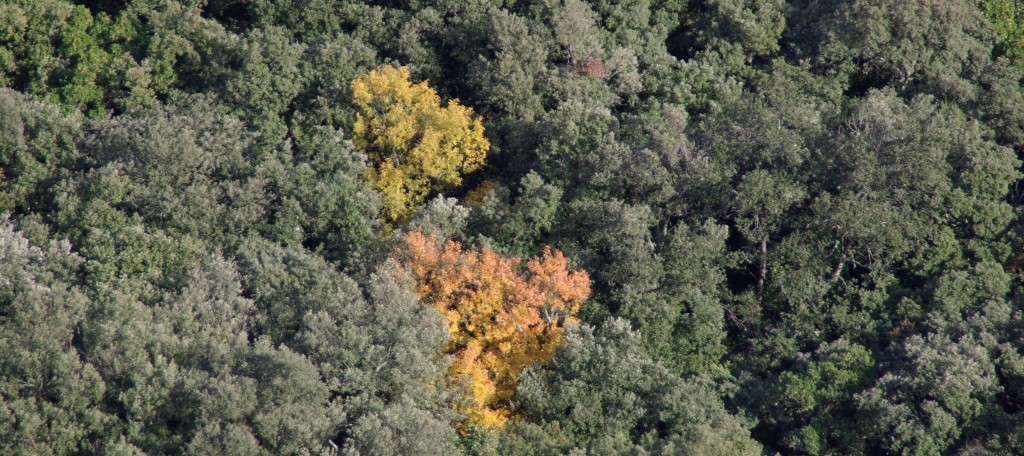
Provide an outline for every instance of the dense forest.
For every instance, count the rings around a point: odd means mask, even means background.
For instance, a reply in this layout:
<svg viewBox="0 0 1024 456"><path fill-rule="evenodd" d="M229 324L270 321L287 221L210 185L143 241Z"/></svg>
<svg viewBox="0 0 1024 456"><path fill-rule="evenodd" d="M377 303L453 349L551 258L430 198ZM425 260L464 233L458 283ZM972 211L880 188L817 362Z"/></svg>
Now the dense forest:
<svg viewBox="0 0 1024 456"><path fill-rule="evenodd" d="M455 455L1024 454L1024 3L1007 0L0 0L0 454L9 455Z"/></svg>

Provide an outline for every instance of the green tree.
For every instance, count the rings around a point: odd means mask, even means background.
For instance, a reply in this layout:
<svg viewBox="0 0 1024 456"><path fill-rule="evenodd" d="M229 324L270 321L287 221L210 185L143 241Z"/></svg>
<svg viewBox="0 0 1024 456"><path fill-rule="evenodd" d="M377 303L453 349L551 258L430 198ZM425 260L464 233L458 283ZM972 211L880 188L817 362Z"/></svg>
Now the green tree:
<svg viewBox="0 0 1024 456"><path fill-rule="evenodd" d="M799 367L781 373L772 388L771 399L765 398L764 409L772 409L769 428L777 429L785 434L780 440L791 451L809 454L826 454L831 451L848 452L866 451L865 441L860 429L865 423L854 420L839 421L832 418L837 416L856 417L855 395L867 389L876 376L874 358L865 347L841 339L831 343L824 344L813 353L798 362Z"/></svg>
<svg viewBox="0 0 1024 456"><path fill-rule="evenodd" d="M999 47L1018 69L1024 69L1024 33L1024 10L1018 2L1010 0L978 0L977 3L997 31L999 42Z"/></svg>
<svg viewBox="0 0 1024 456"><path fill-rule="evenodd" d="M32 245L4 218L0 223L0 293L0 451L7 453L67 454L86 451L102 443L115 416L106 411L103 399L109 388L96 368L84 360L74 343L76 331L89 314L89 301L76 284L83 259L72 252L67 241L54 241L42 246Z"/></svg>
<svg viewBox="0 0 1024 456"><path fill-rule="evenodd" d="M913 336L900 348L904 360L894 371L882 376L873 388L858 396L859 408L872 425L865 429L870 439L886 451L902 454L940 454L954 446L962 436L963 429L984 412L984 402L991 399L1000 389L992 362L985 350L970 335L957 341L944 334L933 334L926 337Z"/></svg>
<svg viewBox="0 0 1024 456"><path fill-rule="evenodd" d="M535 369L523 377L517 395L531 419L557 424L569 446L601 453L622 453L638 451L673 453L699 453L760 454L760 445L753 441L741 421L727 412L710 385L702 379L683 380L646 355L639 336L624 319L607 320L600 330L581 325L567 334L568 346L544 367Z"/></svg>
<svg viewBox="0 0 1024 456"><path fill-rule="evenodd" d="M77 144L82 137L81 120L77 115L65 116L58 108L32 100L25 96L8 89L0 90L0 166L0 211L19 213L36 212L40 213L52 210L52 188L60 179L68 177L78 155Z"/></svg>
<svg viewBox="0 0 1024 456"><path fill-rule="evenodd" d="M97 114L106 113L111 104L127 107L151 102L145 67L137 64L125 50L124 43L132 37L135 31L127 16L119 15L113 18L106 13L92 14L88 8L60 0L6 2L0 12L0 20L7 25L0 32L0 83L37 97ZM113 100L115 83L128 90L134 97L124 100Z"/></svg>

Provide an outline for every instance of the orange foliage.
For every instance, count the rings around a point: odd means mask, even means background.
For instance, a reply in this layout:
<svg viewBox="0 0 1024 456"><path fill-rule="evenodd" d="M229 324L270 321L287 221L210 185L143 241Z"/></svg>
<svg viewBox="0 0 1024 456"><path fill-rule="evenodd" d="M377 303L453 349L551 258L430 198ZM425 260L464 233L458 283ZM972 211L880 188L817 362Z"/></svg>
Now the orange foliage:
<svg viewBox="0 0 1024 456"><path fill-rule="evenodd" d="M573 316L590 294L590 279L585 271L568 272L565 255L546 247L541 258L527 261L527 273L522 273L520 258L503 258L489 248L463 250L459 242L449 241L441 248L433 237L418 231L407 234L405 248L398 251L395 261L400 271L412 276L421 302L434 306L447 320L450 339L446 352L454 355L455 359L449 373L453 386L462 387L468 392L465 402L458 407L467 417L467 423L485 426L502 426L512 414L510 402L520 372L530 365L550 359L564 343L564 325L575 321Z"/></svg>
<svg viewBox="0 0 1024 456"><path fill-rule="evenodd" d="M467 206L478 207L482 205L486 197L494 190L498 188L498 184L492 180L485 180L479 184L476 188L468 192L460 201L460 203Z"/></svg>

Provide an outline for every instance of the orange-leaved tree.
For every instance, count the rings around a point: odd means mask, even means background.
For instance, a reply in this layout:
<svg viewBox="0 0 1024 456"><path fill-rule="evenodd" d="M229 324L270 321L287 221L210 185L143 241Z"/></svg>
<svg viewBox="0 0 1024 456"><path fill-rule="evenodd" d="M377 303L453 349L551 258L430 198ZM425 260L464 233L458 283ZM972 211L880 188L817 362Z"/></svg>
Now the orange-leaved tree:
<svg viewBox="0 0 1024 456"><path fill-rule="evenodd" d="M590 278L584 270L569 272L566 257L560 252L546 247L541 258L529 260L524 273L519 257L503 258L488 247L465 249L456 241L447 241L442 248L433 236L417 231L407 234L405 246L399 249L393 259L399 272L411 275L422 303L436 308L446 318L450 339L446 352L455 355L449 374L453 387L462 387L467 392L464 402L457 407L466 417L466 424L485 426L502 426L512 415L511 401L520 372L528 366L550 359L563 344L565 325L575 321L574 315L590 294Z"/></svg>
<svg viewBox="0 0 1024 456"><path fill-rule="evenodd" d="M355 79L352 84L352 98L357 111L357 119L353 129L355 145L366 153L373 164L369 172L369 180L383 195L385 218L389 221L403 221L425 200L430 192L461 185L463 174L482 168L490 143L485 137L481 120L472 116L472 109L459 104L458 100L451 100L444 107L437 93L424 82L412 84L408 67L396 68L387 64Z"/></svg>

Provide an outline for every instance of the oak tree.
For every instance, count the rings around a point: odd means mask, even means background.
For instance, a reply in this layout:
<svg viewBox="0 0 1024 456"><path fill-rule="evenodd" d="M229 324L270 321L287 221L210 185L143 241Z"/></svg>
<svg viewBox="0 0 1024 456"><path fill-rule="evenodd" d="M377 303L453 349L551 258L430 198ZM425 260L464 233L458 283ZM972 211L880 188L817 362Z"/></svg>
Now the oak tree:
<svg viewBox="0 0 1024 456"><path fill-rule="evenodd" d="M383 195L385 218L391 221L404 220L431 192L460 185L463 175L481 167L490 144L484 133L481 120L472 116L473 110L453 100L443 107L439 95L424 82L412 84L408 67L383 66L355 80L352 84L352 99L358 111L354 131L354 144L368 155L374 166L368 173L370 181Z"/></svg>
<svg viewBox="0 0 1024 456"><path fill-rule="evenodd" d="M515 391L519 373L525 368L551 358L564 343L564 330L590 293L590 279L585 271L569 271L566 257L560 252L545 248L542 258L527 261L527 274L520 271L521 260L517 257L503 258L488 247L463 249L460 243L450 240L440 247L433 236L417 230L406 235L406 245L394 258L400 272L413 276L416 291L423 304L435 307L446 319L450 340L445 351L454 355L454 362L448 373L454 387L465 388L466 398L458 408L467 416L467 423L486 426L503 425L513 413L510 401Z"/></svg>

